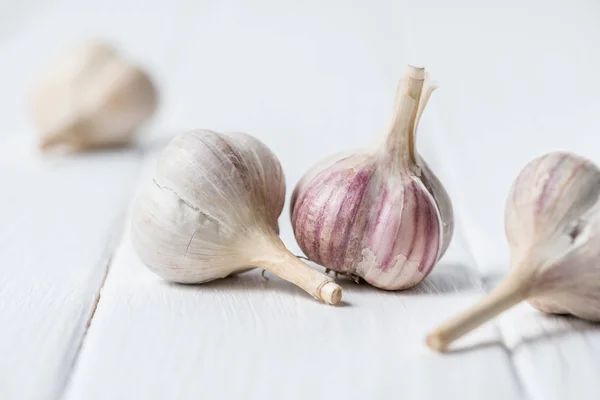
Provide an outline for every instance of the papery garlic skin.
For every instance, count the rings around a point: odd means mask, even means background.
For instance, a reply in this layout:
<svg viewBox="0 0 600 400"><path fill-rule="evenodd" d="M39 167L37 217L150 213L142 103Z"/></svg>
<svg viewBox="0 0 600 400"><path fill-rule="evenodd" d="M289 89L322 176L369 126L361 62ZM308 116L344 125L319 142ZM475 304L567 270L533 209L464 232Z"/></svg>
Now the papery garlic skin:
<svg viewBox="0 0 600 400"><path fill-rule="evenodd" d="M247 260L240 258L238 242L252 237L255 230L277 230L277 220L283 208L285 197L285 184L281 166L272 152L259 141L248 135L240 133L217 133L209 131L195 131L174 138L160 156L152 183L140 197L133 216L133 243L140 257L148 267L160 276L170 281L185 283L200 283L224 277L239 269Z"/></svg>
<svg viewBox="0 0 600 400"><path fill-rule="evenodd" d="M383 167L371 156L357 154L333 165L309 182L307 189L297 196L292 219L297 241L305 254L313 261L336 271L360 276L372 285L385 289L399 289L412 286L418 283L431 271L441 252L440 218L434 201L419 179L406 175L398 178L392 170L392 166Z"/></svg>
<svg viewBox="0 0 600 400"><path fill-rule="evenodd" d="M161 153L153 180L137 199L132 212L132 243L139 257L152 271L166 280L182 283L201 283L220 278L255 267L262 267L297 285L315 297L330 304L340 302L342 290L331 278L312 269L287 250L277 235L278 229L278 218L283 208L285 197L285 181L279 160L259 139L243 133L220 133L204 130L198 130L177 135Z"/></svg>
<svg viewBox="0 0 600 400"><path fill-rule="evenodd" d="M130 143L138 127L153 115L157 107L158 97L156 89L149 76L141 69L122 57L111 45L102 42L88 41L78 45L56 60L35 83L31 107L31 113L40 138L40 148L46 149L56 146L64 146L76 151L86 150L91 148L121 146Z"/></svg>
<svg viewBox="0 0 600 400"><path fill-rule="evenodd" d="M382 144L330 157L312 168L302 177L292 195L291 218L297 242L309 259L334 271L360 276L371 284L383 289L396 290L411 287L422 281L431 271L448 246L453 232L453 216L449 197L437 178L414 149L414 136L417 123L426 102L434 87L423 88L425 70L411 67L399 87L396 103L397 108L387 140Z"/></svg>
<svg viewBox="0 0 600 400"><path fill-rule="evenodd" d="M442 227L442 247L438 258L441 258L445 253L451 242L454 231L454 214L452 204L449 196L439 179L420 155L416 153L417 159L417 164L420 168L421 175L420 180L432 196L436 204L436 207L440 215Z"/></svg>
<svg viewBox="0 0 600 400"><path fill-rule="evenodd" d="M506 235L511 249L511 265L524 273L532 275L530 302L533 306L544 312L574 315L589 320L600 321L600 170L590 161L571 153L555 152L539 157L528 164L513 184L507 200L505 216Z"/></svg>

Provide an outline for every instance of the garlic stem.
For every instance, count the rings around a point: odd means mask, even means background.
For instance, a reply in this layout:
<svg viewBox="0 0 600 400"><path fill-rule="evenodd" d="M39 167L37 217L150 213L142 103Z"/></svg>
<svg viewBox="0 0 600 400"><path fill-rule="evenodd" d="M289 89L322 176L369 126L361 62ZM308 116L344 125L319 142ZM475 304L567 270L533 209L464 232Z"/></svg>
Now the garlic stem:
<svg viewBox="0 0 600 400"><path fill-rule="evenodd" d="M60 135L49 135L46 137L44 137L39 140L39 149L43 151L45 151L61 143L63 143L63 137Z"/></svg>
<svg viewBox="0 0 600 400"><path fill-rule="evenodd" d="M420 98L413 131L413 151L414 149L414 142L416 137L416 133L421 116L434 90L438 88L437 84L434 82L432 82L426 75L423 87L421 96Z"/></svg>
<svg viewBox="0 0 600 400"><path fill-rule="evenodd" d="M466 311L452 318L428 335L426 340L429 347L438 351L444 351L452 342L513 306L526 299L529 293L530 289L527 279L523 279L521 274L512 273L489 294L485 297L477 304Z"/></svg>
<svg viewBox="0 0 600 400"><path fill-rule="evenodd" d="M56 146L64 144L69 145L76 141L77 137L76 130L80 129L81 122L71 118L68 122L62 123L58 126L56 126L52 129L47 129L47 134L41 137L40 138L38 144L39 149L43 151L47 150Z"/></svg>
<svg viewBox="0 0 600 400"><path fill-rule="evenodd" d="M60 145L65 145L71 148L71 150L78 151L86 150L91 147L102 148L116 148L126 146L132 141L128 136L106 139L101 143L94 144L87 141L81 137L78 133L82 128L82 123L76 121L41 138L38 143L39 149L43 152Z"/></svg>
<svg viewBox="0 0 600 400"><path fill-rule="evenodd" d="M333 279L317 271L298 259L299 258L288 250L277 236L273 235L269 235L267 243L264 246L265 252L261 255L251 260L251 265L261 267L298 286L317 299L332 305L336 304L341 300L342 294L342 288L334 282Z"/></svg>
<svg viewBox="0 0 600 400"><path fill-rule="evenodd" d="M420 68L409 65L405 75L398 85L395 102L395 107L390 128L386 142L386 148L393 156L398 157L398 161L405 166L416 164L415 140L416 141L415 131L418 120L422 92L425 76L425 72L424 68Z"/></svg>

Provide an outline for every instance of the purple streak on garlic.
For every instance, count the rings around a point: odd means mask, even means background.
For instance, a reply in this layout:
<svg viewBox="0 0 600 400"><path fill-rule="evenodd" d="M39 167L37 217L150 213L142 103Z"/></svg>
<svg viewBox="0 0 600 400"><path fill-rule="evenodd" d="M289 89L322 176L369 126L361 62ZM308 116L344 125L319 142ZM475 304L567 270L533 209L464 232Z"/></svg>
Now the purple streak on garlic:
<svg viewBox="0 0 600 400"><path fill-rule="evenodd" d="M521 301L527 300L536 308L547 313L569 314L592 321L600 321L600 170L588 160L571 153L556 152L544 155L530 162L519 175L513 184L506 203L505 216L505 229L511 252L511 269L504 281L476 305L437 328L427 339L428 345L437 350L443 350L453 341Z"/></svg>
<svg viewBox="0 0 600 400"><path fill-rule="evenodd" d="M262 267L297 285L318 299L334 305L341 300L341 288L329 277L311 268L289 252L279 238L277 221L284 205L285 183L281 166L275 155L262 143L252 136L240 133L225 134L208 131L193 131L176 136L161 153L153 180L137 200L132 213L132 243L141 260L156 274L169 281L184 283L201 283L220 278L255 267Z"/></svg>
<svg viewBox="0 0 600 400"><path fill-rule="evenodd" d="M451 203L445 190L427 165L415 151L415 134L419 119L429 97L435 87L425 80L425 71L421 68L409 67L406 75L399 85L391 128L384 141L361 150L335 155L315 166L302 177L294 191L291 202L291 217L295 235L300 246L309 259L337 272L360 276L372 285L385 289L394 290L414 286L425 278L448 247L453 232L453 220Z"/></svg>
<svg viewBox="0 0 600 400"><path fill-rule="evenodd" d="M515 182L507 203L505 218L506 232L511 250L511 264L513 268L526 269L535 277L535 282L530 283L529 302L535 307L544 312L574 315L584 319L600 321L600 170L591 162L574 154L557 152L540 157L529 164Z"/></svg>

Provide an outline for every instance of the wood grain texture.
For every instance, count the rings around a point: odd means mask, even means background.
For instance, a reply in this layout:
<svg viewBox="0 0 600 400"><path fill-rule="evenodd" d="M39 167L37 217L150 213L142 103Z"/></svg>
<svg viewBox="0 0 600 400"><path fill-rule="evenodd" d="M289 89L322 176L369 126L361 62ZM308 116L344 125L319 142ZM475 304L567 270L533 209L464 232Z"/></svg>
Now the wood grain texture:
<svg viewBox="0 0 600 400"><path fill-rule="evenodd" d="M3 142L0 166L0 180L2 184L2 206L0 210L0 253L3 259L0 268L0 399L50 399L59 397L67 379L96 304L99 289L104 279L111 254L119 233L119 217L125 208L130 185L137 165L135 156L131 151L78 157L56 162L45 162L32 155L28 162L22 159L19 165L9 164L9 154L20 150Z"/></svg>

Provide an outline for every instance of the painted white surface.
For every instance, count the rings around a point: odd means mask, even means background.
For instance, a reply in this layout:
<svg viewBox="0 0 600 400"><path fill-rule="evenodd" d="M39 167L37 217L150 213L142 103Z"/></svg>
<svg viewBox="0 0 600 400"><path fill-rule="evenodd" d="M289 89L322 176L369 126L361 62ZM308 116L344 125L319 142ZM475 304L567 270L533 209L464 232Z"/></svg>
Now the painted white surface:
<svg viewBox="0 0 600 400"><path fill-rule="evenodd" d="M568 148L599 162L600 68L600 5L593 1L505 1L493 7L472 1L439 2L382 1L350 4L346 1L275 2L271 1L82 2L60 0L3 4L0 22L0 116L0 173L3 197L0 218L0 399L85 399L308 398L452 398L597 399L600 394L600 329L581 321L543 316L524 304L465 338L454 355L438 355L423 347L424 334L443 318L475 301L487 283L506 270L508 255L503 235L503 201L512 180L528 160L546 151ZM419 290L390 294L344 281L346 307L334 308L320 304L274 276L264 282L257 271L200 287L165 284L145 269L134 255L126 234L117 247L96 313L83 341L83 334L106 269L102 254L112 254L110 240L119 234L113 224L130 197L139 158L133 150L41 164L28 150L33 132L24 107L26 84L45 58L74 37L94 34L113 39L154 73L163 94L163 109L147 130L158 138L190 127L246 131L265 141L281 159L290 189L310 165L330 153L366 143L387 127L396 83L407 61L427 66L440 83L422 120L419 147L452 194L458 218L458 233L448 255ZM297 253L285 208L280 221L284 240ZM152 165L150 159L135 185L148 180ZM72 372L70 367L82 340L83 344ZM19 181L26 189L14 189Z"/></svg>
<svg viewBox="0 0 600 400"><path fill-rule="evenodd" d="M531 399L540 400L555 400L576 398L591 399L597 398L600 393L600 360L597 355L600 350L600 330L597 326L575 318L554 317L541 314L527 304L522 304L501 317L499 326L506 346L510 350L515 367L521 377L525 389Z"/></svg>
<svg viewBox="0 0 600 400"><path fill-rule="evenodd" d="M2 259L0 266L0 399L45 399L58 398L66 382L97 300L97 294L103 282L112 250L121 231L119 227L136 166L135 159L131 153L100 154L52 163L36 162L34 157L17 165L5 163L8 158L4 148L1 153L4 159L0 163L0 180L2 184L2 206L0 210L0 252Z"/></svg>

